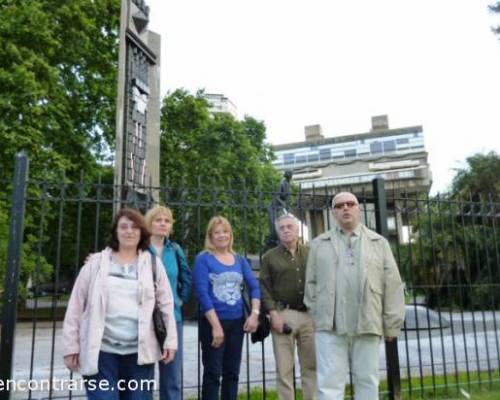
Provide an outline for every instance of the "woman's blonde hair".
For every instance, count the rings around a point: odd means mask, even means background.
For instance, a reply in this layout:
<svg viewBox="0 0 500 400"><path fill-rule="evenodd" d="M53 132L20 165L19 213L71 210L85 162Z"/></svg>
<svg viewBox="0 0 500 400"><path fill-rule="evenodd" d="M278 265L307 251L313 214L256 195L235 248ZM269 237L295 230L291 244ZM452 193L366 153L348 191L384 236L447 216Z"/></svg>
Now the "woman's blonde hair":
<svg viewBox="0 0 500 400"><path fill-rule="evenodd" d="M234 239L233 234L232 228L230 222L224 217L219 215L211 218L207 226L204 249L210 252L215 252L215 247L212 242L211 239L212 234L218 225L222 225L230 234L230 239L229 246L228 250L232 253L234 253L233 246Z"/></svg>
<svg viewBox="0 0 500 400"><path fill-rule="evenodd" d="M172 222L172 226L174 222L173 214L170 208L166 206L157 205L149 209L145 215L144 219L148 230L151 230L152 222L160 215L161 215L165 214Z"/></svg>

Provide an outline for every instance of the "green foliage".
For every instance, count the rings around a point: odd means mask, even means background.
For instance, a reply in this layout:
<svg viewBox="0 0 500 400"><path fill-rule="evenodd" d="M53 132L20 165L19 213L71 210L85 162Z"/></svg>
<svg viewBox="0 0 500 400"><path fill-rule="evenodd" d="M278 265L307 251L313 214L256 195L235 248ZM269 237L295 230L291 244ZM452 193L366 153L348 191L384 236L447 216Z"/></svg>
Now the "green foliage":
<svg viewBox="0 0 500 400"><path fill-rule="evenodd" d="M181 240L185 246L190 247L192 255L202 248L204 232L199 230L199 226L205 227L210 217L218 213L225 215L229 218L233 226L236 246L239 250L256 253L261 247L268 232L268 219L267 208L271 202L273 189L275 191L280 178L271 164L273 155L269 145L265 144L265 125L261 122L247 115L241 122L228 114L210 114L207 103L201 91L194 95L180 89L168 95L163 102L161 122L161 154L160 169L163 173L162 184L173 190L163 200L175 208L176 219L182 221L181 227L184 234ZM181 192L174 191L177 187L188 188ZM260 191L265 193L259 197L256 193ZM194 205L190 207L181 205L186 203ZM226 188L219 191L215 188Z"/></svg>
<svg viewBox="0 0 500 400"><path fill-rule="evenodd" d="M100 161L109 156L114 136L114 129L120 0L87 1L83 0L12 0L0 2L0 114L0 169L4 177L10 180L13 173L15 154L25 149L30 159L29 178L63 182L67 180L78 181L82 171L92 180L109 169L100 165ZM70 250L74 250L74 234L63 225L59 231L58 219L61 213L67 212L66 218L72 218L71 209L61 210L53 200L57 195L42 184L29 186L28 195L31 200L27 202L20 292L25 295L26 282L30 277L35 283L55 279L51 272L59 267L63 272L69 264ZM8 220L10 205L6 201L0 205L0 277L2 283L5 272ZM8 200L4 193L10 192L10 182L4 188L1 199ZM89 237L82 238L82 243L91 242L93 237L89 231ZM62 245L60 254L57 250L59 241Z"/></svg>
<svg viewBox="0 0 500 400"><path fill-rule="evenodd" d="M500 175L500 157L496 152L492 151L486 154L476 154L466 159L467 165L465 168L458 169L452 183L452 194L464 199L469 199L471 195L473 199L478 200L481 193L484 200L488 201L488 195L492 195L496 202L500 193L500 181L498 178Z"/></svg>
<svg viewBox="0 0 500 400"><path fill-rule="evenodd" d="M42 255L40 255L35 251L37 240L36 236L32 234L26 234L24 240L21 257L22 261L21 281L25 282L36 274L39 280L47 280L52 271L52 267ZM9 229L10 225L9 216L10 211L7 205L4 201L0 201L0 266L3 268L0 268L0 297L4 289L3 284L5 281L5 275L6 271L9 237ZM24 298L27 294L27 286L22 284L19 288L20 296ZM31 218L28 216L26 223L31 224Z"/></svg>
<svg viewBox="0 0 500 400"><path fill-rule="evenodd" d="M453 180L452 190L449 195L427 198L423 197L417 200L406 200L403 204L403 217L411 227L412 237L410 243L398 246L396 252L405 279L410 292L415 295L424 295L427 303L430 307L446 307L472 309L494 309L500 305L500 294L494 285L500 283L499 257L500 233L498 221L500 186L498 182L500 171L500 158L494 151L487 154L477 154L466 159L466 167L458 170Z"/></svg>
<svg viewBox="0 0 500 400"><path fill-rule="evenodd" d="M403 217L410 223L412 235L410 242L397 247L396 252L407 285L412 294L425 296L427 304L431 307L447 307L467 309L495 309L500 306L500 293L495 287L500 281L500 271L498 267L500 260L499 248L500 242L500 230L498 226L499 204L494 202L488 197L481 197L480 193L490 189L496 195L498 185L492 175L499 166L498 157L491 153L486 156L478 155L468 158L469 167L459 171L455 177L453 186L454 194L414 200L406 200L403 205Z"/></svg>
<svg viewBox="0 0 500 400"><path fill-rule="evenodd" d="M81 169L90 172L95 169L96 160L105 156L105 146L110 144L114 134L114 109L116 88L117 36L120 0L103 0L99 2L52 0L5 1L0 7L0 109L0 163L7 173L12 171L15 154L22 149L28 152L31 162L31 176L51 176L53 171L65 170L67 175L77 178Z"/></svg>

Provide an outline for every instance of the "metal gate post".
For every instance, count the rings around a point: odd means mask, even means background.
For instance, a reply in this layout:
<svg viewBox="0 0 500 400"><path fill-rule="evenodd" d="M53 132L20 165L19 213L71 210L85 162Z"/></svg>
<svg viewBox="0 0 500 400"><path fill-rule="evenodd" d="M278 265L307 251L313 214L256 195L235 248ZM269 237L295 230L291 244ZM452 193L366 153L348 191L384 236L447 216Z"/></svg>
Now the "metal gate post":
<svg viewBox="0 0 500 400"><path fill-rule="evenodd" d="M14 174L14 186L12 200L7 265L2 310L0 352L0 380L5 386L12 376L12 365L14 349L14 340L17 315L18 293L19 279L21 264L21 255L23 240L25 206L29 159L26 153L23 151L16 155L15 169ZM0 391L0 400L9 400L9 391L5 389Z"/></svg>
<svg viewBox="0 0 500 400"><path fill-rule="evenodd" d="M389 400L401 400L401 391L400 370L397 339L393 341L384 341L385 345L387 372L387 377L389 392ZM385 188L384 178L377 178L372 181L375 200L376 231L387 239L389 239L389 236L387 220L388 215L387 210L387 202Z"/></svg>

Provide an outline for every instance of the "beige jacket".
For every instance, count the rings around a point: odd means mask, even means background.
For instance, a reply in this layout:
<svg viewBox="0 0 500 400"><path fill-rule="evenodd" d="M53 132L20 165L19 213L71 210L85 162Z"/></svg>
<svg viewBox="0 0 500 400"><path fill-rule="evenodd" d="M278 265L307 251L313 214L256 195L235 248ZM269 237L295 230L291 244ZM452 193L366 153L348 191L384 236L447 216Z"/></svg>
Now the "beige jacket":
<svg viewBox="0 0 500 400"><path fill-rule="evenodd" d="M404 320L405 310L403 284L394 258L387 240L363 225L361 229L361 263L364 267L362 274L362 295L358 318L357 334L375 334L380 336L393 337L398 336ZM335 305L336 272L338 256L335 246L335 230L331 230L314 239L311 244L306 272L306 282L304 302L315 321L315 329L319 331L333 329Z"/></svg>
<svg viewBox="0 0 500 400"><path fill-rule="evenodd" d="M71 293L63 325L63 338L64 356L72 354L79 354L80 367L79 372L83 375L95 375L98 371L98 358L104 330L107 298L106 284L110 261L111 249L107 248L101 252L93 255L80 271ZM138 267L139 307L138 336L138 364L149 364L158 361L162 355L154 331L152 320L152 314L155 302L151 260L151 252L139 252ZM166 273L161 260L157 257L157 300L167 326L167 338L164 345L165 349L177 349L177 334L173 306L173 297Z"/></svg>

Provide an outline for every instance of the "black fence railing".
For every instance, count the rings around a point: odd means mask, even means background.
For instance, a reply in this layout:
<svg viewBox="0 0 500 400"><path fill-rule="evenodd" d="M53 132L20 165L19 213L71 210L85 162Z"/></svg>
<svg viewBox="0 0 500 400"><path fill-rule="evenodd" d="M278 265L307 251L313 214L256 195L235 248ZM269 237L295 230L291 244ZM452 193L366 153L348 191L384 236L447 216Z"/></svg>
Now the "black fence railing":
<svg viewBox="0 0 500 400"><path fill-rule="evenodd" d="M400 390L408 397L445 391L451 394L470 390L474 385L491 384L500 381L500 303L500 203L490 198L463 201L446 197L432 198L399 192L385 192L381 186L368 193L358 193L365 224L386 234L389 238L406 284L407 319L398 346L387 348L380 360L381 376L388 378L388 389L382 385L381 392L385 397L397 398ZM22 232L18 217L25 206L24 231L9 254L1 259L2 279L7 283L10 269L22 264L16 293L8 283L3 289L2 319L1 378L35 382L29 390L13 393L13 398L70 398L84 395L84 390L69 379L75 378L64 366L62 358L61 323L69 293L78 271L88 254L104 247L115 206L113 185L105 182L52 182L25 180L25 194L16 191L22 179L15 185L6 181L0 199L0 213L11 216L11 229ZM228 217L234 228L235 248L250 259L257 274L270 230L271 203L277 194L239 185L222 189L200 182L196 188L170 187L152 188L126 205L147 209L153 198L172 207L175 219L174 238L186 249L191 265L197 252L202 249L206 224L211 216L220 213ZM240 380L241 393L248 393L257 387L263 388L263 399L275 384L275 367L270 337L261 344L245 343ZM291 211L302 221L302 238L307 241L334 224L330 211L331 193L319 189L312 192L295 191L290 198ZM184 398L199 397L202 371L196 319L197 307L193 300L186 308L187 318L184 329L184 367L183 378ZM13 239L10 233L6 236L0 232L0 240ZM17 306L12 311L13 296L17 297ZM12 362L9 367L5 361L10 353ZM19 246L19 257L14 251Z"/></svg>

